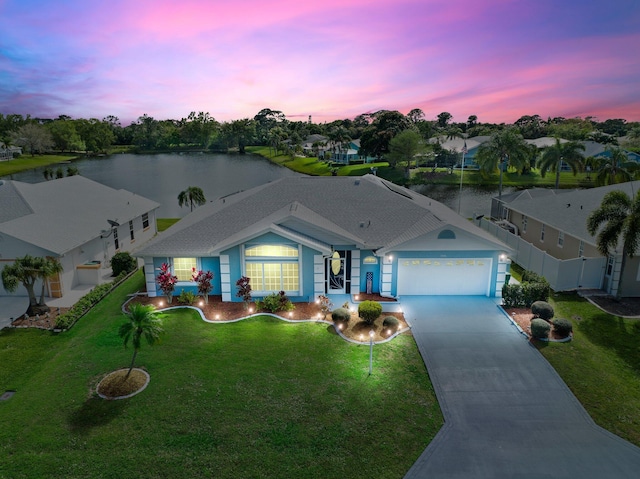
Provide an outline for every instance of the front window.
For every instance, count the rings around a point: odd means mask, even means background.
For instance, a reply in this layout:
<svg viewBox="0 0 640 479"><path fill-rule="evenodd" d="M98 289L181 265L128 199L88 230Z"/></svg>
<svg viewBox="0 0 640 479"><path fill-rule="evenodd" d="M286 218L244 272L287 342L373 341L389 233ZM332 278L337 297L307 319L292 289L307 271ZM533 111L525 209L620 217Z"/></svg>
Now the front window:
<svg viewBox="0 0 640 479"><path fill-rule="evenodd" d="M180 282L188 282L192 281L192 275L195 268L196 270L196 258L174 258L174 262L173 266L174 272Z"/></svg>
<svg viewBox="0 0 640 479"><path fill-rule="evenodd" d="M562 232L558 232L558 247L561 247L562 249L564 242L564 233Z"/></svg>
<svg viewBox="0 0 640 479"><path fill-rule="evenodd" d="M120 248L118 233L117 227L116 229L114 226L113 233L115 250L118 251Z"/></svg>
<svg viewBox="0 0 640 479"><path fill-rule="evenodd" d="M144 213L142 216L143 229L145 229L149 227L149 217L148 213Z"/></svg>
<svg viewBox="0 0 640 479"><path fill-rule="evenodd" d="M129 224L130 238L132 242L135 240L134 227L133 221L129 221Z"/></svg>
<svg viewBox="0 0 640 479"><path fill-rule="evenodd" d="M245 249L245 275L249 277L252 290L258 292L273 292L278 291L297 292L299 288L299 265L298 260L299 252L297 247L282 245L259 245Z"/></svg>
<svg viewBox="0 0 640 479"><path fill-rule="evenodd" d="M528 218L526 215L523 215L522 220L522 232L525 233L526 233L527 230Z"/></svg>

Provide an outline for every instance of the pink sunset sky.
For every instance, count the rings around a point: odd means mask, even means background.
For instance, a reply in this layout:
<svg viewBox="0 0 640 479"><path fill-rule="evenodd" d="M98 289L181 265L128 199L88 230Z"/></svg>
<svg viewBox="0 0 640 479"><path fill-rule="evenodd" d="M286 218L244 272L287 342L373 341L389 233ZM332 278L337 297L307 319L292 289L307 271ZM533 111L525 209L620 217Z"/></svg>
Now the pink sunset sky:
<svg viewBox="0 0 640 479"><path fill-rule="evenodd" d="M612 118L640 121L640 0L341 0L0 0L0 112L53 118L63 114L78 118L119 117L125 126L145 113L157 119L181 119L193 111L206 111L221 122L253 116L264 107L282 111L291 120L333 121L383 109L407 111L419 107L430 120L443 110L452 113L455 121L466 121L469 115L477 115L480 122L512 123L523 115Z"/></svg>

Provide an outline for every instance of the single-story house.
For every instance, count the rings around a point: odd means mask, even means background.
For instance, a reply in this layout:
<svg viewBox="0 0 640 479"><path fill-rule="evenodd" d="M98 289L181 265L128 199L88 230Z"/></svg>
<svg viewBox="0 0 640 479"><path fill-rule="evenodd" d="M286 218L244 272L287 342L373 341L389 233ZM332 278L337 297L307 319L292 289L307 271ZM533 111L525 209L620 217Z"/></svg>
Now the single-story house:
<svg viewBox="0 0 640 479"><path fill-rule="evenodd" d="M34 184L0 179L0 268L27 254L36 257L51 257L59 260L65 271L48 281L47 292L49 297L62 297L67 292L79 285L95 285L100 283L102 278L111 274L110 259L117 252L131 251L133 247L151 239L157 233L156 222L156 210L160 204L125 190L116 190L81 176L77 175ZM0 282L0 295L17 295L26 296L26 290L21 286L16 293L8 293Z"/></svg>
<svg viewBox="0 0 640 479"><path fill-rule="evenodd" d="M254 298L283 290L295 302L309 302L321 295L356 294L362 292L378 293L390 297L409 295L471 295L500 296L508 266L509 247L440 203L373 175L360 177L289 177L220 199L199 208L134 252L136 256L144 259L147 292L151 296L162 296L156 278L162 263L168 263L179 281L174 292L197 290L191 279L193 268L211 271L214 275L212 295L221 295L224 301L241 301L236 295L236 281L243 276L249 276Z"/></svg>
<svg viewBox="0 0 640 479"><path fill-rule="evenodd" d="M8 146L3 142L0 141L0 161L5 161L12 160L13 158L22 154L22 148L17 146Z"/></svg>
<svg viewBox="0 0 640 479"><path fill-rule="evenodd" d="M525 263L536 255L502 237L502 231L498 237L509 244L516 253L512 259L522 266L544 275L551 274L558 277L558 289L574 289L585 286L602 289L609 294L616 294L620 278L620 268L622 261L622 249L621 242L616 251L604 258L597 249L596 238L587 232L587 218L601 203L604 196L611 191L620 190L633 197L640 189L640 181L630 182L588 189L570 190L537 189L521 191L492 199L492 214L502 228L510 231L512 236L542 252L549 260L535 263L531 268ZM626 262L621 295L629 297L640 297L640 258L635 256Z"/></svg>

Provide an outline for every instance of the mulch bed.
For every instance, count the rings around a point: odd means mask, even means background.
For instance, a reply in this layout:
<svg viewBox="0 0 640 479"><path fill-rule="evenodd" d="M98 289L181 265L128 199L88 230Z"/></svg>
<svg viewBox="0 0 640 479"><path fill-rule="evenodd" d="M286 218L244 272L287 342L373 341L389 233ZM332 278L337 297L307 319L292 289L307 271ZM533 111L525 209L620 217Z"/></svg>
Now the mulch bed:
<svg viewBox="0 0 640 479"><path fill-rule="evenodd" d="M192 305L203 311L204 316L210 321L226 321L238 319L265 311L256 311L254 302L250 304L248 310L244 303L236 302L223 302L220 295L211 295L207 304L200 300ZM357 312L352 312L350 321L342 326L341 333L353 340L367 342L369 341L369 332L372 328L374 332L374 341L380 341L388 338L394 333L383 329L382 324L385 316L395 316L399 322L399 329L403 329L408 327L402 313L389 313L385 312L370 326L359 318ZM330 313L324 317L317 303L294 303L295 309L290 312L280 312L275 314L284 319L293 321L300 320L324 320L334 324ZM131 300L143 304L150 304L159 309L176 306L181 306L174 297L172 304L168 304L165 297L149 297L145 295L140 295ZM364 300L363 295L359 295L359 300ZM371 298L380 298L382 297L371 295ZM334 305L335 309L342 305ZM372 300L383 302L379 299Z"/></svg>
<svg viewBox="0 0 640 479"><path fill-rule="evenodd" d="M532 340L530 328L531 321L534 317L529 308L504 308L505 311L512 319L527 335ZM549 339L554 340L558 340L565 339L567 336L562 336L558 334L554 331L552 325L549 335Z"/></svg>
<svg viewBox="0 0 640 479"><path fill-rule="evenodd" d="M44 315L25 317L24 315L14 320L11 324L12 327L21 328L31 327L35 328L51 330L55 328L55 321L58 316L65 313L70 308L54 308L52 307L49 313Z"/></svg>

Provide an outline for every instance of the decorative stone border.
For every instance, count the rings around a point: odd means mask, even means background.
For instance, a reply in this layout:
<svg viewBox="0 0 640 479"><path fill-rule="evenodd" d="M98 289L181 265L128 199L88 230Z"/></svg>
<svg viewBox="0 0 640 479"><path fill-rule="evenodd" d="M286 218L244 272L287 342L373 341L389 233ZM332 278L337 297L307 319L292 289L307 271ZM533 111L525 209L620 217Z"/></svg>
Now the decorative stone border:
<svg viewBox="0 0 640 479"><path fill-rule="evenodd" d="M211 320L206 318L202 310L194 306L180 305L155 310L161 312L177 309L191 309L197 311L203 321L212 324L221 324L232 323L259 316L269 316L290 323L322 323L333 326L334 329L339 336L346 341L359 345L370 344L370 341L360 341L352 339L344 335L340 329L336 327L335 323L322 319L310 319L306 320L300 319L292 320L270 313L254 313L244 317L228 320ZM399 335L405 332L410 331L410 327L399 330L384 340L374 341L373 344L382 344L390 341ZM128 314L125 306L136 297L134 295L122 304L122 310L124 314Z"/></svg>
<svg viewBox="0 0 640 479"><path fill-rule="evenodd" d="M146 376L146 380L144 385L138 390L128 395L112 397L104 395L99 392L100 386L104 380L113 374L121 371L128 370L128 368L122 368L117 370L116 370L109 373L100 381L96 387L96 392L101 399L114 400L126 399L136 395L143 391L148 385L150 381L150 376L145 370L138 368L132 368L136 371L141 372Z"/></svg>

